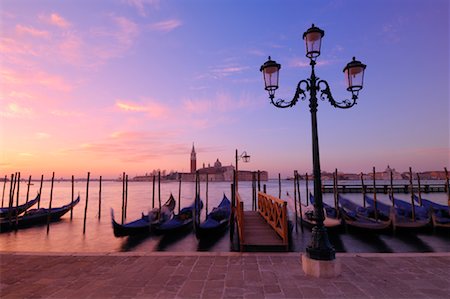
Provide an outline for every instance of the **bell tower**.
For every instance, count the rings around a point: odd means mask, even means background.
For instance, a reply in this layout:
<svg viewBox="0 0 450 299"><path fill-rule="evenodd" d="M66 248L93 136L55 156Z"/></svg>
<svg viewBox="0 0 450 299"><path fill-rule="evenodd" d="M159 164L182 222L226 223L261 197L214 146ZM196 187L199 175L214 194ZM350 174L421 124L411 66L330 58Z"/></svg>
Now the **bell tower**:
<svg viewBox="0 0 450 299"><path fill-rule="evenodd" d="M196 171L196 154L194 146L194 144L193 144L191 153L190 162L190 167L191 173L195 173Z"/></svg>

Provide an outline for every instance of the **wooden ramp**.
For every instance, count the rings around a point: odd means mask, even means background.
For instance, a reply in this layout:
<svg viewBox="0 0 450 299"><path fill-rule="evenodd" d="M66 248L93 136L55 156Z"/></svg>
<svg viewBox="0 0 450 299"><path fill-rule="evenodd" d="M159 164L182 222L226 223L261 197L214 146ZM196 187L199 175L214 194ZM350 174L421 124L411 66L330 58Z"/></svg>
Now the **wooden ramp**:
<svg viewBox="0 0 450 299"><path fill-rule="evenodd" d="M236 220L238 228L238 233L240 248L241 251L288 251L289 247L288 228L286 202L261 192L258 192L258 211L244 211L244 206L238 192L236 195Z"/></svg>
<svg viewBox="0 0 450 299"><path fill-rule="evenodd" d="M260 214L258 211L244 211L244 220L245 222L243 234L244 236L243 240L245 240L242 245L243 251L286 251L286 246L282 239Z"/></svg>

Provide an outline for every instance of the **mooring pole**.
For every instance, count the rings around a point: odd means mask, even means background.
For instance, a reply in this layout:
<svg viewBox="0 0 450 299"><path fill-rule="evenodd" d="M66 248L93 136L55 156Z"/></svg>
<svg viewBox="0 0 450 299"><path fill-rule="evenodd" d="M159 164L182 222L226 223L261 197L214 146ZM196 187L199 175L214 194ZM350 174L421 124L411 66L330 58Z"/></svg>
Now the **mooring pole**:
<svg viewBox="0 0 450 299"><path fill-rule="evenodd" d="M50 223L51 217L51 213L52 201L53 195L54 177L55 173L53 172L52 176L51 185L50 196L48 212L47 219L47 234L49 234Z"/></svg>
<svg viewBox="0 0 450 299"><path fill-rule="evenodd" d="M155 183L156 177L154 173L153 174L153 180L152 195L152 208L155 208Z"/></svg>
<svg viewBox="0 0 450 299"><path fill-rule="evenodd" d="M278 198L282 199L281 198L281 175L279 172L278 176L278 180L279 194Z"/></svg>
<svg viewBox="0 0 450 299"><path fill-rule="evenodd" d="M230 236L231 246L233 246L234 233L235 227L235 208L236 204L235 197L235 186L233 182L231 185L231 207L230 226Z"/></svg>
<svg viewBox="0 0 450 299"><path fill-rule="evenodd" d="M446 190L448 198L448 205L450 208L450 190L449 175L446 167L444 167L446 179Z"/></svg>
<svg viewBox="0 0 450 299"><path fill-rule="evenodd" d="M205 204L206 217L208 214L208 185L209 177L207 172L206 177L206 196L205 194L206 198L206 206Z"/></svg>
<svg viewBox="0 0 450 299"><path fill-rule="evenodd" d="M20 180L21 174L22 173L18 172L17 186L16 203L16 207L15 228L17 231L18 222L18 218L19 212L18 208L19 204L19 198Z"/></svg>
<svg viewBox="0 0 450 299"><path fill-rule="evenodd" d="M422 202L421 189L421 185L419 173L416 173L418 182L418 191L419 205L422 206Z"/></svg>
<svg viewBox="0 0 450 299"><path fill-rule="evenodd" d="M300 214L300 225L302 233L304 230L303 225L303 221L302 204L301 198L300 185L300 176L297 171L296 179L295 177L294 182L296 181L297 190L298 194Z"/></svg>
<svg viewBox="0 0 450 299"><path fill-rule="evenodd" d="M123 172L122 179L122 215L121 222L123 225L124 221L124 217L125 203L125 172Z"/></svg>
<svg viewBox="0 0 450 299"><path fill-rule="evenodd" d="M374 201L374 208L375 218L378 222L378 216L377 201L376 182L376 178L375 167L373 167L373 183ZM364 197L364 201L365 203L365 199Z"/></svg>
<svg viewBox="0 0 450 299"><path fill-rule="evenodd" d="M410 184L411 196L412 214L412 220L415 221L415 212L414 195L413 184L412 169L413 168L409 167L409 176Z"/></svg>
<svg viewBox="0 0 450 299"><path fill-rule="evenodd" d="M363 198L362 199L363 203L363 207L366 207L366 203L365 199L366 193L366 187L364 183L363 173L362 172L360 173L361 185Z"/></svg>
<svg viewBox="0 0 450 299"><path fill-rule="evenodd" d="M90 176L90 172L88 172L87 176L86 193L86 198L84 214L83 229L83 235L85 234L86 230L86 221L88 205L89 186Z"/></svg>
<svg viewBox="0 0 450 299"><path fill-rule="evenodd" d="M4 205L4 197L6 185L7 179L7 175L5 175L3 187L2 198L2 204L1 206L3 209Z"/></svg>
<svg viewBox="0 0 450 299"><path fill-rule="evenodd" d="M73 218L73 209L74 193L74 175L72 175L71 180L71 202L70 217L71 222Z"/></svg>
<svg viewBox="0 0 450 299"><path fill-rule="evenodd" d="M159 212L158 214L160 218L161 210L161 181L160 170L158 173L158 198L159 208Z"/></svg>
<svg viewBox="0 0 450 299"><path fill-rule="evenodd" d="M14 189L13 185L15 185L16 175L17 173L13 174L11 174L10 188L8 204L8 222L10 227L11 227L12 221L12 211L14 196Z"/></svg>
<svg viewBox="0 0 450 299"><path fill-rule="evenodd" d="M179 182L179 186L178 201L178 214L180 213L181 197L181 188L182 178L180 173Z"/></svg>
<svg viewBox="0 0 450 299"><path fill-rule="evenodd" d="M127 212L128 196L128 174L126 174L125 179L125 201L124 216L125 220L127 217Z"/></svg>
<svg viewBox="0 0 450 299"><path fill-rule="evenodd" d="M42 173L41 178L39 192L39 196L40 194L38 201L38 210L40 207L40 202L42 198L42 194L43 180L44 176Z"/></svg>
<svg viewBox="0 0 450 299"><path fill-rule="evenodd" d="M309 181L308 174L307 171L305 175L306 193L306 205L309 206Z"/></svg>
<svg viewBox="0 0 450 299"><path fill-rule="evenodd" d="M260 176L260 171L259 169L257 173L258 183L258 192L261 191L260 184L261 179Z"/></svg>
<svg viewBox="0 0 450 299"><path fill-rule="evenodd" d="M296 182L297 172L295 169L294 174L294 201L295 219L295 227L297 234L298 232L298 221L297 202L297 195Z"/></svg>
<svg viewBox="0 0 450 299"><path fill-rule="evenodd" d="M27 189L26 199L26 203L28 203L29 199L29 193L31 181L31 177L33 176L30 175L28 180Z"/></svg>
<svg viewBox="0 0 450 299"><path fill-rule="evenodd" d="M100 221L101 217L101 208L102 192L102 176L100 176L99 183L99 199L98 214L98 218Z"/></svg>

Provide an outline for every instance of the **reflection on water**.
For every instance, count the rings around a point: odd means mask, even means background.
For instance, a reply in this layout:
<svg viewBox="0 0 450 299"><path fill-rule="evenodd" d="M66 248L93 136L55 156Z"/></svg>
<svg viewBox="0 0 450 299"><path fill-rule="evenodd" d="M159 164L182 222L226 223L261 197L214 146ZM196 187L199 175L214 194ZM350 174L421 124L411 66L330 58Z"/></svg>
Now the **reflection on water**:
<svg viewBox="0 0 450 299"><path fill-rule="evenodd" d="M86 182L75 182L75 197L79 193L82 200L74 209L72 221L68 212L60 222L50 224L49 234L46 233L46 225L37 226L0 234L0 251L8 251L25 252L29 251L50 252L103 252L136 251L140 252L163 251L185 252L194 251L206 251L227 252L231 250L229 231L215 239L198 241L192 230L177 235L169 236L148 235L129 238L114 238L109 210L114 209L117 221L121 219L122 195L122 182L106 182L102 183L101 219L98 219L99 207L99 184L95 182L90 182L89 199L87 210L86 232L83 236L83 222L86 194ZM330 242L338 252L437 252L450 251L450 238L445 234L428 231L412 234L374 234L345 232L338 234L329 233ZM129 182L127 222L141 217L142 212L147 213L152 207L152 182ZM210 210L220 202L224 193L230 198L230 182L209 182L209 208ZM71 202L71 182L66 182L55 183L52 206L57 207ZM303 232L299 226L298 231L293 230L291 250L303 252L310 242L311 232L305 228ZM195 183L183 183L181 193L181 207L191 204L195 190ZM175 195L178 204L178 183L161 183L161 201L165 202L171 193ZM239 191L244 201L245 209L251 209L251 182L240 182ZM50 183L45 181L43 191L41 207L49 207ZM441 192L431 194L423 194L424 198L445 204L447 196ZM268 194L278 196L278 181L266 181ZM293 181L282 181L282 194L293 194ZM346 194L345 196L358 203L362 202L362 194ZM30 186L30 199L36 194L39 187L39 183ZM202 181L201 192L203 201L206 201L206 184ZM333 204L333 194L324 194L324 201ZM26 188L21 187L20 203L25 202ZM390 199L384 194L377 194L379 200L388 203ZM300 182L303 202L306 194L304 182ZM398 197L409 200L408 194L398 194ZM156 191L155 203L158 203L158 195ZM200 219L205 219L204 209ZM292 202L288 202L291 209Z"/></svg>

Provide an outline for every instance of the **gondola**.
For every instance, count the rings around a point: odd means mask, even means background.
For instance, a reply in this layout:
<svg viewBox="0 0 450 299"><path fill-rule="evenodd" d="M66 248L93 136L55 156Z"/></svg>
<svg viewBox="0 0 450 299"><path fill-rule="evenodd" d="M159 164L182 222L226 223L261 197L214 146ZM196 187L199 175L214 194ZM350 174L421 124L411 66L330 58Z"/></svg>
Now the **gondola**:
<svg viewBox="0 0 450 299"><path fill-rule="evenodd" d="M201 239L206 238L213 238L221 235L227 228L229 224L231 211L231 204L229 200L224 193L222 200L219 205L212 210L206 217L205 221L199 224L199 225L196 229L196 234L197 238Z"/></svg>
<svg viewBox="0 0 450 299"><path fill-rule="evenodd" d="M324 215L325 217L324 222L324 226L329 230L337 230L342 227L343 223L337 212L335 208L330 206L323 202L324 210ZM301 215L303 223L308 227L312 227L316 226L316 221L314 215L314 196L310 193L310 199L311 205L306 206L302 204L301 211L302 211Z"/></svg>
<svg viewBox="0 0 450 299"><path fill-rule="evenodd" d="M395 198L395 207L391 207L390 205L377 201L377 209L383 213L391 216L392 223L395 230L399 229L404 230L416 230L425 228L430 226L431 220L430 214L417 206L415 206L416 212L413 220L412 211L411 205L404 201ZM374 199L371 198L365 194L364 199L369 206L374 207L375 203ZM393 211L391 214L391 210Z"/></svg>
<svg viewBox="0 0 450 299"><path fill-rule="evenodd" d="M21 214L30 208L38 202L40 198L40 194L38 193L35 199L29 201L24 204L14 207L9 208L9 207L0 208L0 218L14 217L14 219L17 214Z"/></svg>
<svg viewBox="0 0 450 299"><path fill-rule="evenodd" d="M155 208L150 211L147 215L142 214L141 218L124 224L120 224L115 221L113 209L111 209L112 225L115 238L116 237L120 237L140 235L149 233L157 226L171 219L173 215L173 211L176 203L171 193L170 196L166 203L161 207L161 216L159 216L159 208Z"/></svg>
<svg viewBox="0 0 450 299"><path fill-rule="evenodd" d="M80 197L78 196L76 200L68 204L61 207L48 209L47 208L33 209L26 211L24 214L17 217L17 228L27 227L39 224L45 224L48 220L51 222L57 221L79 203ZM10 222L9 219L0 219L0 231L3 232L16 228L16 218L12 218Z"/></svg>
<svg viewBox="0 0 450 299"><path fill-rule="evenodd" d="M435 228L445 229L449 230L450 228L450 219L449 206L439 204L426 199L421 199L422 206L428 209L431 213L432 223ZM415 195L414 196L414 200L420 204L420 202L419 198Z"/></svg>
<svg viewBox="0 0 450 299"><path fill-rule="evenodd" d="M341 215L344 221L347 226L355 229L374 232L378 232L385 231L391 228L392 221L389 215L384 214L378 209L375 215L375 209L371 207L365 208L345 198L338 194L338 198L339 202Z"/></svg>
<svg viewBox="0 0 450 299"><path fill-rule="evenodd" d="M154 228L157 234L171 234L179 232L185 231L193 227L194 218L197 214L197 217L203 207L203 203L198 196L191 205L187 207L182 208L179 213L169 220Z"/></svg>

